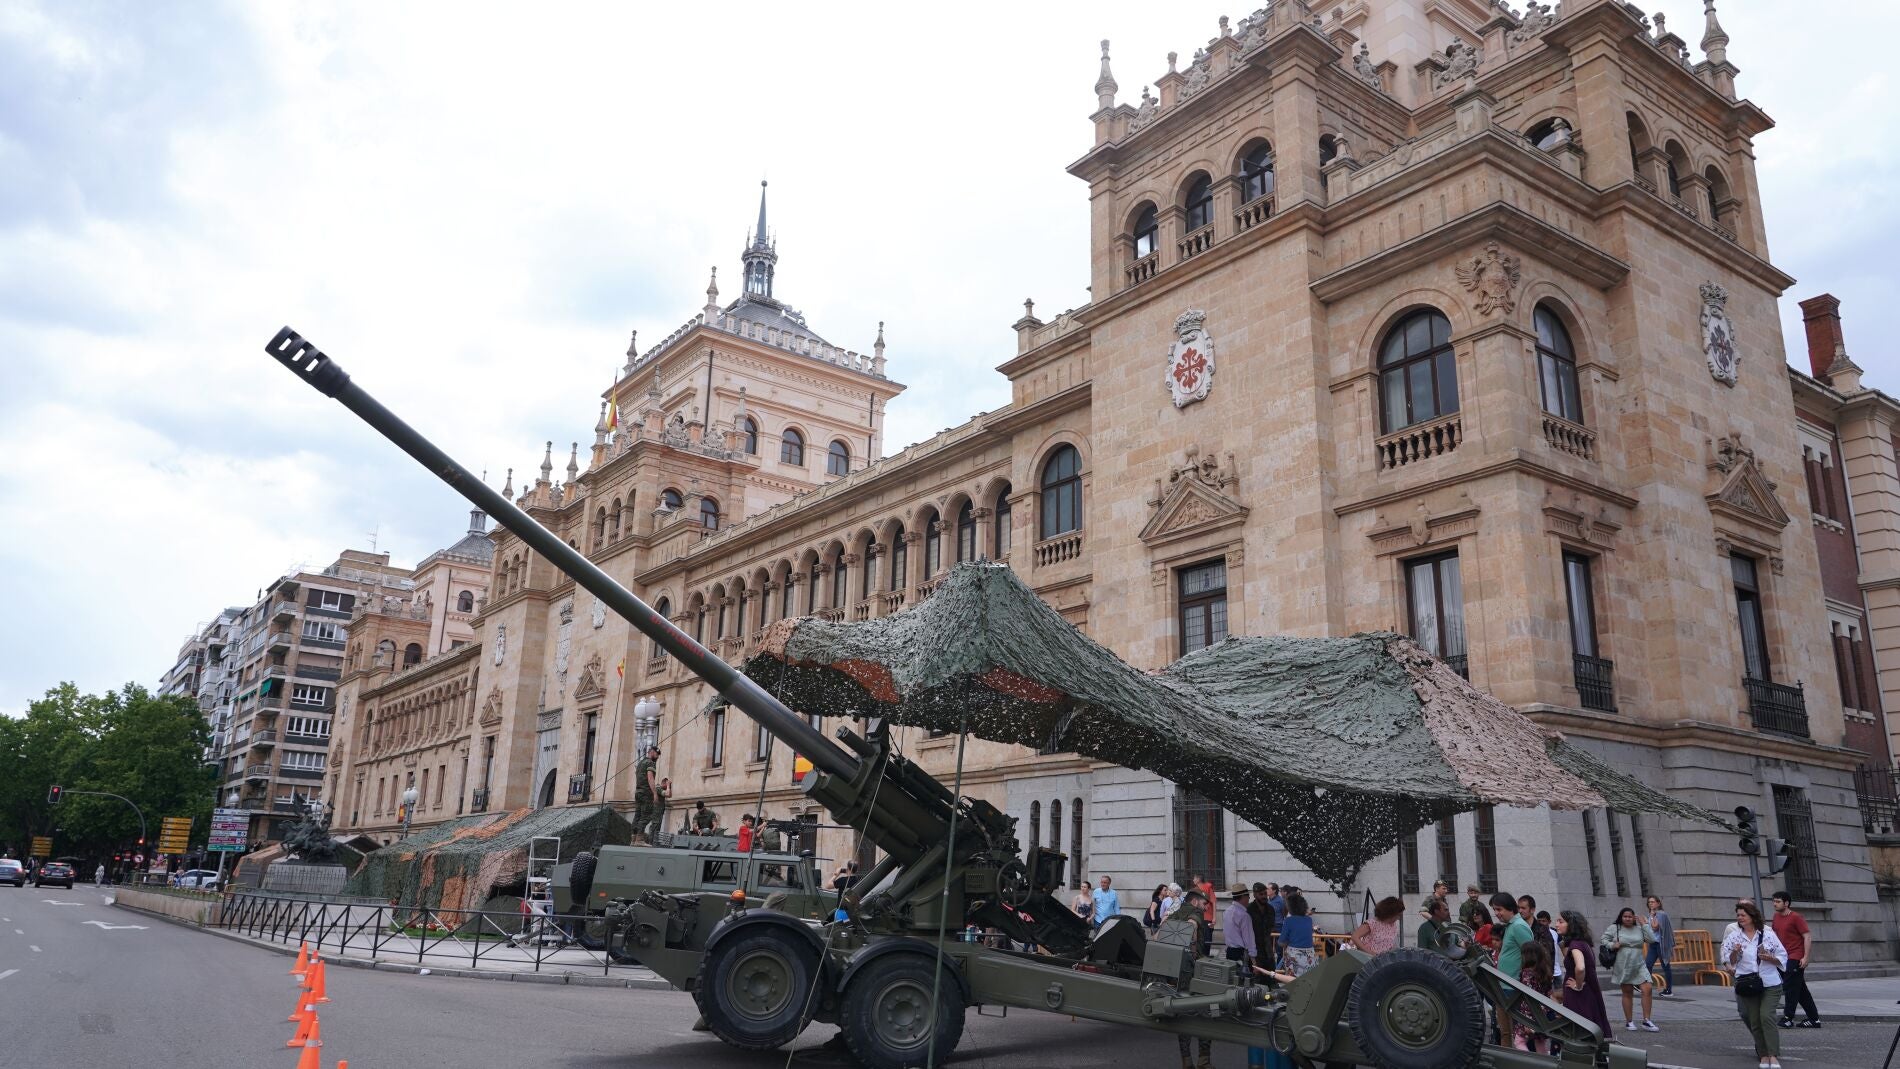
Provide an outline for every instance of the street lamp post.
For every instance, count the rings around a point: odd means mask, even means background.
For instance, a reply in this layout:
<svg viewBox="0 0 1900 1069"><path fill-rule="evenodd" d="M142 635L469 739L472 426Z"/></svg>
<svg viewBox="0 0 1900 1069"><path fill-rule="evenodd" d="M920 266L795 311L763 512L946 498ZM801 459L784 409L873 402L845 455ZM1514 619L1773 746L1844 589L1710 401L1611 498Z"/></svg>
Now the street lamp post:
<svg viewBox="0 0 1900 1069"><path fill-rule="evenodd" d="M403 808L403 830L401 838L405 840L408 838L415 808L420 795L413 785L404 790L400 798ZM416 873L417 889L416 896L418 907L421 901L419 865Z"/></svg>

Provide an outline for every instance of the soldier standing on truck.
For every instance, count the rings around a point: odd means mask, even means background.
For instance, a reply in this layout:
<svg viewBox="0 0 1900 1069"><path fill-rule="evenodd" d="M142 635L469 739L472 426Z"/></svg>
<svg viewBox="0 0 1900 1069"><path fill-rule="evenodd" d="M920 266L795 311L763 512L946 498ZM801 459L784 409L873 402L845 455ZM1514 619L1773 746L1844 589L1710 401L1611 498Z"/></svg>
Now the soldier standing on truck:
<svg viewBox="0 0 1900 1069"><path fill-rule="evenodd" d="M654 834L659 829L664 810L664 796L657 778L657 761L661 753L658 745L650 745L636 767L635 824L636 834L644 836L651 842Z"/></svg>
<svg viewBox="0 0 1900 1069"><path fill-rule="evenodd" d="M1190 958L1201 956L1199 952L1206 923L1204 911L1207 899L1197 885L1186 889L1182 905L1173 911L1157 930L1154 939L1160 943L1183 947ZM1198 1039L1198 1062L1190 1054L1189 1036L1177 1034L1177 1039L1182 1069L1212 1069L1211 1041L1204 1038Z"/></svg>
<svg viewBox="0 0 1900 1069"><path fill-rule="evenodd" d="M759 834L759 849L768 853L779 853L783 851L783 842L781 833L775 825L776 821L766 820L761 822L762 829Z"/></svg>
<svg viewBox="0 0 1900 1069"><path fill-rule="evenodd" d="M694 831L705 834L715 833L718 827L718 817L715 812L707 808L703 801L697 801L695 805L695 809L692 815L692 826Z"/></svg>

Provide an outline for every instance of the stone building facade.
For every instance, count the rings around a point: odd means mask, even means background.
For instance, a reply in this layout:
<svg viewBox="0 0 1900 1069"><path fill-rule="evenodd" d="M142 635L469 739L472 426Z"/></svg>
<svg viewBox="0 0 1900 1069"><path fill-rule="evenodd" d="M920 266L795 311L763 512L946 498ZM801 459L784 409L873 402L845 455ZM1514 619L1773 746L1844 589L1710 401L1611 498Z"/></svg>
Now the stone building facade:
<svg viewBox="0 0 1900 1069"><path fill-rule="evenodd" d="M1070 620L1138 667L1155 668L1225 634L1407 632L1500 697L1633 774L1720 812L1747 803L1800 851L1794 885L1832 961L1884 953L1855 770L1883 764L1879 709L1845 711L1830 609L1855 604L1884 693L1893 621L1884 561L1894 445L1885 407L1786 367L1776 302L1792 281L1770 263L1751 143L1772 124L1736 91L1727 38L1710 6L1697 60L1683 39L1616 0L1577 0L1520 14L1481 0L1374 0L1319 12L1301 0L1280 0L1221 32L1124 104L1104 47L1092 146L1069 169L1089 185L1091 303L1043 321L1027 304L1008 360L1011 403L880 460L882 410L903 388L888 377L881 326L870 357L837 349L773 292L778 258L761 214L737 301L718 301L628 363L604 402L584 469L576 442L559 482L551 442L520 506L729 660L743 659L769 621L802 613L857 620L904 611L957 559L1003 559ZM799 807L787 753L705 706L707 690L505 532L497 532L492 585L454 728L481 757L464 790L486 808L629 801L636 739L660 740L676 803L783 816ZM1653 891L1689 926L1721 925L1748 882L1733 836L1624 814L1484 809L1424 830L1366 872L1368 890L1413 894L1437 875L1527 893L1601 918ZM1073 877L1107 873L1135 890L1185 874L1303 881L1270 837L1150 774L992 743L902 732L903 747L946 781L962 755L963 789L1018 816L1021 838L1069 851ZM1808 416L1834 421L1867 576L1830 585L1825 523L1798 525ZM855 844L827 831L819 852L841 858Z"/></svg>

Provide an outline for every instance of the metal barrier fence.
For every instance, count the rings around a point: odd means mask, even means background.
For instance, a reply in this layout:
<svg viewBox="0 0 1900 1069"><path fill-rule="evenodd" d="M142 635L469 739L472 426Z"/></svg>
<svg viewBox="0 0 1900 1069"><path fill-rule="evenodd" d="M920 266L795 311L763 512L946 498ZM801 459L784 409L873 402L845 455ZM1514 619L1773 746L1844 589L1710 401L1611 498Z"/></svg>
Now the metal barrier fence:
<svg viewBox="0 0 1900 1069"><path fill-rule="evenodd" d="M287 945L309 944L314 952L386 960L408 960L412 954L417 965L442 967L466 961L470 968L558 969L562 972L611 975L614 970L638 967L634 960L616 960L599 941L604 934L601 917L432 908L240 891L228 893L216 927ZM582 944L577 937L585 932L597 949Z"/></svg>

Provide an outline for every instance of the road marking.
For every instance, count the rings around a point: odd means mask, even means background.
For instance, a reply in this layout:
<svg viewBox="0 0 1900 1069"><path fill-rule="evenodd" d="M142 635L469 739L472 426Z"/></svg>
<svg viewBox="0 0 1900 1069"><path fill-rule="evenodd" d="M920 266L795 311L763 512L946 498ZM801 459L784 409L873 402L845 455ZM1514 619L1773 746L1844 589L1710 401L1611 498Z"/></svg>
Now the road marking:
<svg viewBox="0 0 1900 1069"><path fill-rule="evenodd" d="M59 906L82 906L84 903L57 901L59 900L44 899L43 902Z"/></svg>
<svg viewBox="0 0 1900 1069"><path fill-rule="evenodd" d="M30 950L35 953L40 953L42 949L35 945L30 945Z"/></svg>
<svg viewBox="0 0 1900 1069"><path fill-rule="evenodd" d="M86 925L90 925L99 927L103 930L124 930L129 929L142 930L146 930L146 926L130 925L113 925L102 921L93 920L91 921L81 922Z"/></svg>
<svg viewBox="0 0 1900 1069"><path fill-rule="evenodd" d="M16 928L14 930L16 935L24 935L23 930Z"/></svg>
<svg viewBox="0 0 1900 1069"><path fill-rule="evenodd" d="M9 969L3 972L0 972L0 980L3 980L18 972L18 969Z"/></svg>

